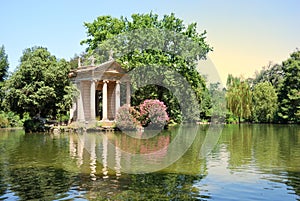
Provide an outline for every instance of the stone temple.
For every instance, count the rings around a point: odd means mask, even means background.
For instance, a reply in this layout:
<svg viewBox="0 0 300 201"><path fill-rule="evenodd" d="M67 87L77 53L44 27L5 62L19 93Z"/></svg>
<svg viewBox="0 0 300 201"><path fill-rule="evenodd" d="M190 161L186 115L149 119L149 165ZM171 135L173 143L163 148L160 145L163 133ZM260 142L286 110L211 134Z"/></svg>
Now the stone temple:
<svg viewBox="0 0 300 201"><path fill-rule="evenodd" d="M72 122L93 123L99 120L103 122L113 122L116 116L117 111L122 104L126 104L130 105L130 79L126 72L119 63L117 63L112 57L108 61L98 65L94 65L94 59L92 59L91 65L85 66L81 66L79 58L78 61L78 68L70 72L69 77L78 90L79 94L70 111L70 118Z"/></svg>

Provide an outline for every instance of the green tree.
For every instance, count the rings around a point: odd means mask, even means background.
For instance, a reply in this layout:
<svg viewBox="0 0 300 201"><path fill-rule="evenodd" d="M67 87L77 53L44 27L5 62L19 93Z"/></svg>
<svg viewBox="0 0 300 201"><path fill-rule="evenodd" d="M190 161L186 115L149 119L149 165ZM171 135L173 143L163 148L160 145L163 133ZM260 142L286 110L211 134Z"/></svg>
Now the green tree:
<svg viewBox="0 0 300 201"><path fill-rule="evenodd" d="M284 76L285 74L282 68L282 65L276 64L272 64L271 62L265 67L263 67L261 71L255 73L255 77L252 81L253 87L254 89L254 86L260 83L266 82L270 82L275 89L277 93L278 93L283 82Z"/></svg>
<svg viewBox="0 0 300 201"><path fill-rule="evenodd" d="M281 89L280 89L278 97L279 99L279 110L278 115L280 119L280 121L287 123L288 122L295 123L299 123L300 121L300 51L296 51L290 55L290 58L283 62L283 70L285 75L284 78Z"/></svg>
<svg viewBox="0 0 300 201"><path fill-rule="evenodd" d="M0 48L0 99L1 103L3 103L4 95L4 88L3 90L4 81L7 76L7 71L9 67L8 59L8 55L5 53L5 49L3 44ZM0 110L3 110L3 106L4 105L0 104Z"/></svg>
<svg viewBox="0 0 300 201"><path fill-rule="evenodd" d="M82 53L78 55L79 54L75 54L71 59L70 57L69 63L71 67L71 70L79 68L78 67L78 60L80 57L80 63L84 63L83 64L87 62L84 60L88 59L85 57L87 57L87 53L86 52L82 52Z"/></svg>
<svg viewBox="0 0 300 201"><path fill-rule="evenodd" d="M48 52L46 48L40 47L33 47L25 50L20 60L21 63L11 77L7 80L6 87L5 103L11 111L13 111L22 116L25 112L29 113L30 117L43 117L56 118L56 115L61 114L66 114L72 104L72 100L75 94L72 86L68 78L68 74L70 70L70 65L63 59L59 60Z"/></svg>
<svg viewBox="0 0 300 201"><path fill-rule="evenodd" d="M269 122L273 121L275 113L276 113L278 104L277 101L277 95L275 89L270 82L263 82L256 85L255 86L253 92L253 117L255 121L262 122Z"/></svg>
<svg viewBox="0 0 300 201"><path fill-rule="evenodd" d="M210 104L209 95L204 78L200 75L196 69L198 59L204 59L206 54L213 49L206 43L205 38L206 32L198 34L196 22L186 26L181 19L176 18L174 14L165 15L160 20L156 14L151 13L147 14L133 14L130 20L124 17L118 18L114 18L110 16L100 16L93 22L84 24L87 29L88 38L80 43L88 45L87 52L92 53L97 52L98 61L102 62L108 59L109 50L113 49L118 61L128 70L132 70L141 67L149 66L158 67L162 66L167 67L175 71L184 77L191 86L193 91L196 95L198 100L201 105L201 116L207 115ZM136 91L132 98L132 105L139 105L144 99L158 99L164 102L167 106L167 111L171 118L176 121L181 121L180 108L176 99L168 90L161 86L152 85L148 85ZM159 67L155 71L160 73L161 77L164 82L172 82L169 80L176 79L165 72L159 72ZM190 115L187 120L194 120L199 117L199 113L191 110ZM188 95L189 91L184 92Z"/></svg>
<svg viewBox="0 0 300 201"><path fill-rule="evenodd" d="M227 107L232 114L238 117L239 124L241 122L241 118L248 118L251 116L252 102L252 93L249 84L241 78L235 77L231 76L233 75L228 75L227 82L227 91L226 93Z"/></svg>
<svg viewBox="0 0 300 201"><path fill-rule="evenodd" d="M210 109L210 116L214 117L215 119L215 121L223 122L227 112L225 94L225 90L221 89L220 88L220 83L218 82L216 83L210 83L209 91L210 93L212 103L212 107Z"/></svg>
<svg viewBox="0 0 300 201"><path fill-rule="evenodd" d="M9 66L8 60L8 56L5 52L5 49L3 44L0 48L0 82L3 82L6 77L7 77L7 73Z"/></svg>

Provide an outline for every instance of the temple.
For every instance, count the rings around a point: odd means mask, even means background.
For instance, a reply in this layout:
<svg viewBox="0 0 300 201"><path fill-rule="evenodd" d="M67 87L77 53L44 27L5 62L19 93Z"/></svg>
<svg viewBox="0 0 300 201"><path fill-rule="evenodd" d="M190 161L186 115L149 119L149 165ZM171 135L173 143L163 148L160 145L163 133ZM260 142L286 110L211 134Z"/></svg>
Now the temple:
<svg viewBox="0 0 300 201"><path fill-rule="evenodd" d="M74 102L73 106L70 111L70 115L71 121L83 122L88 123L100 120L104 122L114 121L117 112L122 103L130 105L130 80L126 72L119 63L117 63L112 57L110 60L99 65L94 65L94 59L92 58L91 65L85 66L81 66L79 58L78 63L78 68L75 70L70 72L69 76L74 85L76 85L79 92L78 98ZM121 94L121 83L126 89L122 90L126 94Z"/></svg>

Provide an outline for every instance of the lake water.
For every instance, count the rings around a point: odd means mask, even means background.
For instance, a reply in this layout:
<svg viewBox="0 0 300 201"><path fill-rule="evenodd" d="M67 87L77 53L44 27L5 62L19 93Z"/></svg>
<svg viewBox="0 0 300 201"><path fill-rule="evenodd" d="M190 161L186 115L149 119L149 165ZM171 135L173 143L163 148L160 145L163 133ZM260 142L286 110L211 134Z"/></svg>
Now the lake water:
<svg viewBox="0 0 300 201"><path fill-rule="evenodd" d="M159 133L115 133L61 134L57 135L47 134L25 134L22 130L16 131L0 130L0 200L223 200L300 200L300 125L225 125L220 133L207 125L187 125L182 128L175 128Z"/></svg>

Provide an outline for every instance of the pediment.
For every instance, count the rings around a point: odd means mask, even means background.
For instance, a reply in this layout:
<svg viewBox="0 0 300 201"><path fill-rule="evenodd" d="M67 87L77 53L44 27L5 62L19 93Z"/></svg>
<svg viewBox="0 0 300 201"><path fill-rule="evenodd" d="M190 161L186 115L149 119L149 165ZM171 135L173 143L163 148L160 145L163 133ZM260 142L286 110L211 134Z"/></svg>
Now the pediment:
<svg viewBox="0 0 300 201"><path fill-rule="evenodd" d="M103 78L104 80L104 77L110 78L117 77L122 77L126 74L127 70L123 69L121 65L113 59L99 65L93 66L82 66L75 71L73 73L71 76L78 80L78 79L83 80L87 80L97 78Z"/></svg>
<svg viewBox="0 0 300 201"><path fill-rule="evenodd" d="M115 61L109 66L110 67L105 68L104 72L107 73L118 73L123 74L127 72L122 68L122 66L120 64Z"/></svg>

